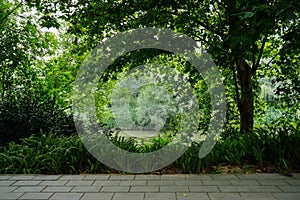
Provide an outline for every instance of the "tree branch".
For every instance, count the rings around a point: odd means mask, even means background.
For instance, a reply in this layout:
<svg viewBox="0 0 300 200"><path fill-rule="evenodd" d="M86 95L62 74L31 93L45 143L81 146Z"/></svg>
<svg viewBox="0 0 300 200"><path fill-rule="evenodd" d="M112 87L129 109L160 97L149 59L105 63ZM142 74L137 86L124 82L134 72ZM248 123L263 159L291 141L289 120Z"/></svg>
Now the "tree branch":
<svg viewBox="0 0 300 200"><path fill-rule="evenodd" d="M213 33L221 37L222 39L224 37L224 33L218 31L213 29L206 24L200 21L201 20L193 19L194 21L195 22L202 26L203 27L207 30L211 32L212 33Z"/></svg>
<svg viewBox="0 0 300 200"><path fill-rule="evenodd" d="M213 29L213 28L210 27L206 24L195 18L189 20L194 20L192 21L200 25L210 32L215 34L221 37L222 38L224 37L224 33L218 31ZM177 12L164 10L166 11L163 11L169 13L178 17L181 17L178 15L181 15Z"/></svg>
<svg viewBox="0 0 300 200"><path fill-rule="evenodd" d="M256 61L255 58L255 52L252 52L252 68L254 68L256 62L254 61ZM253 46L255 45L252 45L253 49L254 47Z"/></svg>
<svg viewBox="0 0 300 200"><path fill-rule="evenodd" d="M260 61L261 60L265 45L266 41L267 41L268 35L265 35L262 41L262 46L261 46L259 54L257 60L256 64L253 66L252 71L252 75L255 74L256 71L259 65Z"/></svg>
<svg viewBox="0 0 300 200"><path fill-rule="evenodd" d="M1 26L7 17L8 18L15 10L17 10L22 4L22 2L20 2L17 6L7 13L2 19L0 23Z"/></svg>
<svg viewBox="0 0 300 200"><path fill-rule="evenodd" d="M189 31L190 36L194 37L194 40L198 41L202 41L203 42L210 46L212 45L212 44L208 42L208 41L203 38L199 37L200 36L193 33L194 32ZM196 39L197 38L199 39Z"/></svg>
<svg viewBox="0 0 300 200"><path fill-rule="evenodd" d="M280 54L280 50L279 52L275 54L265 66L267 66Z"/></svg>

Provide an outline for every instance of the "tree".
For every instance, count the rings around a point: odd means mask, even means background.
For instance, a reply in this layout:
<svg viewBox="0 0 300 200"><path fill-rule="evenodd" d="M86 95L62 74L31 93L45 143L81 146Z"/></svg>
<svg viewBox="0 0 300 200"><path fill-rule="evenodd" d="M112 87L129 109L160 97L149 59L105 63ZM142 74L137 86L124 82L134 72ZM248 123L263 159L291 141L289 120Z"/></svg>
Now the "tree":
<svg viewBox="0 0 300 200"><path fill-rule="evenodd" d="M1 1L0 6L0 67L0 134L3 139L0 143L5 143L19 138L38 133L42 130L46 132L67 132L66 129L72 129L70 125L72 118L65 113L58 105L58 100L55 98L56 94L55 87L50 90L46 87L52 84L51 77L56 72L48 72L48 67L51 68L51 63L46 64L46 56L50 57L54 55L57 48L57 42L52 33L40 31L41 27L37 24L39 17L38 13L32 14L27 6L23 4L25 2L9 1Z"/></svg>
<svg viewBox="0 0 300 200"><path fill-rule="evenodd" d="M48 16L57 11L53 5L57 5L63 14L63 18L70 22L69 31L79 36L87 36L85 41L90 47L104 37L113 33L139 27L153 26L174 29L202 42L206 47L221 70L224 76L233 80L235 99L239 112L240 120L240 131L244 133L251 132L253 128L254 108L254 81L259 73L270 67L271 62L264 63L263 59L269 59L273 60L279 57L283 60L290 58L283 51L290 46L288 41L297 40L299 29L299 19L300 3L296 0L267 0L263 1L257 0L250 1L244 0L205 0L201 1L193 0L182 1L176 0L153 0L139 1L135 0L113 1L80 1L76 2L67 0L62 2L58 1L40 1L28 0L29 6L34 6ZM268 51L265 50L268 43ZM284 69L283 65L279 67Z"/></svg>

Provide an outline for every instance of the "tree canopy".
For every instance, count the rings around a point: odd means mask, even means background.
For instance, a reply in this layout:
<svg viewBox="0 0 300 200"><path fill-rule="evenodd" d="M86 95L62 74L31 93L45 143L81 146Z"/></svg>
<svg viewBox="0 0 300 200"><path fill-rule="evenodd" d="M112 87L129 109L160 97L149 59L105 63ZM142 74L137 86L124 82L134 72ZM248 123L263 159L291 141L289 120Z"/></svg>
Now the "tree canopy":
<svg viewBox="0 0 300 200"><path fill-rule="evenodd" d="M273 77L273 81L278 83L277 92L280 97L285 97L286 107L296 107L299 102L299 41L298 37L300 32L299 17L300 3L296 0L268 0L264 1L228 0L204 0L200 1L192 0L185 1L173 0L148 0L144 1L130 0L101 0L78 1L68 0L26 0L21 2L3 1L0 6L1 10L0 32L2 36L0 40L1 52L1 91L2 97L17 90L19 86L32 88L28 79L35 80L33 76L40 77L36 71L42 68L37 66L45 66L56 69L47 72L48 89L52 88L51 93L53 101L58 102L59 95L71 89L65 86L74 80L76 69L86 54L103 39L116 33L136 28L149 27L167 28L185 34L202 43L208 51L221 71L226 89L228 100L228 117L229 123L238 121L241 133L252 132L256 112L260 112L257 98L259 90L259 79L263 77ZM66 31L65 38L64 54L42 64L40 59L45 55L53 55L57 48L58 41L50 33L42 34L37 27L56 27ZM119 60L120 63L127 62L129 58ZM36 12L34 17L25 13ZM66 62L62 57L68 57L70 63ZM66 81L66 84L59 84L58 80ZM152 58L160 52L151 53ZM143 56L134 57L143 60ZM12 78L15 76L28 78ZM110 72L119 70L115 68ZM71 63L72 67L67 65ZM38 83L46 83L42 81Z"/></svg>
<svg viewBox="0 0 300 200"><path fill-rule="evenodd" d="M57 23L54 13L60 12L60 18L69 22L68 31L75 35L87 47L91 47L105 37L118 32L140 27L159 27L168 28L185 34L203 43L206 47L223 73L233 86L235 102L239 111L240 121L240 128L242 132L248 132L253 129L254 107L254 90L255 80L261 75L274 68L283 73L290 67L295 68L300 66L296 61L299 47L299 17L300 3L295 0L270 0L262 1L256 0L252 1L240 0L205 0L201 1L191 0L186 1L172 0L164 1L156 0L138 1L134 0L114 1L39 1L29 0L29 5L34 6L43 13L50 25ZM293 89L297 89L296 85Z"/></svg>

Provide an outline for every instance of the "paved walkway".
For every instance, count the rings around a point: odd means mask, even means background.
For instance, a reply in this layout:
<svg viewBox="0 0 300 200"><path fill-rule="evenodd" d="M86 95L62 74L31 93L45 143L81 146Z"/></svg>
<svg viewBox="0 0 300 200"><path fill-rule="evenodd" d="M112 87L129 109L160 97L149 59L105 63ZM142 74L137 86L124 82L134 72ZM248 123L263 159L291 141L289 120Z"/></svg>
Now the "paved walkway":
<svg viewBox="0 0 300 200"><path fill-rule="evenodd" d="M293 178L276 174L253 174L249 175L245 174L231 175L217 174L215 175L52 175L48 176L44 175L0 175L0 199L22 199L73 200L215 200L220 199L224 200L247 199L265 199L277 199L300 200L300 174L293 174Z"/></svg>

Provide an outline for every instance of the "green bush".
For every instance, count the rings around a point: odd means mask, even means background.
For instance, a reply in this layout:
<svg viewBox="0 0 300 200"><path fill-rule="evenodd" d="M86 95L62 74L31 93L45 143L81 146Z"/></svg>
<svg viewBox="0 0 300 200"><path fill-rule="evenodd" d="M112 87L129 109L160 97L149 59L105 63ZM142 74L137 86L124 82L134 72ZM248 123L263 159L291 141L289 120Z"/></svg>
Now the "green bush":
<svg viewBox="0 0 300 200"><path fill-rule="evenodd" d="M15 141L21 138L29 137L32 134L38 134L41 130L45 132L52 132L58 134L63 134L68 135L76 132L74 124L72 115L68 114L61 108L56 106L55 99L51 98L50 94L42 90L34 92L35 91L18 91L12 91L12 93L5 95L0 101L0 132L1 138L0 145L6 144L11 141Z"/></svg>
<svg viewBox="0 0 300 200"><path fill-rule="evenodd" d="M75 135L67 136L56 136L52 134L48 135L44 134L32 135L30 137L22 139L20 143L11 142L8 147L2 147L0 155L0 166L1 173L28 173L39 174L37 173L46 174L74 174L87 172L92 173L97 171L102 172L98 169L103 165L100 163L91 156L84 147L79 137Z"/></svg>
<svg viewBox="0 0 300 200"><path fill-rule="evenodd" d="M167 168L179 169L184 173L189 173L218 172L214 166L226 165L237 166L244 168L248 166L253 165L262 170L268 167L273 168L274 172L278 172L283 173L288 172L299 171L300 167L300 127L299 123L287 122L285 126L276 126L275 123L272 127L258 128L251 134L247 135L242 135L237 132L235 136L230 136L221 138L210 153L203 159L198 159L198 154L201 144L193 143L181 157ZM117 171L105 166L93 157L85 148L78 135L62 136L42 133L38 135L33 135L18 142L11 142L8 147L0 147L0 173L30 173L53 174L103 173L116 173ZM127 151L141 153L149 152L157 150L169 143L173 138L167 134L157 136L148 141L137 142L135 138L120 137L117 133L108 137L115 145Z"/></svg>

